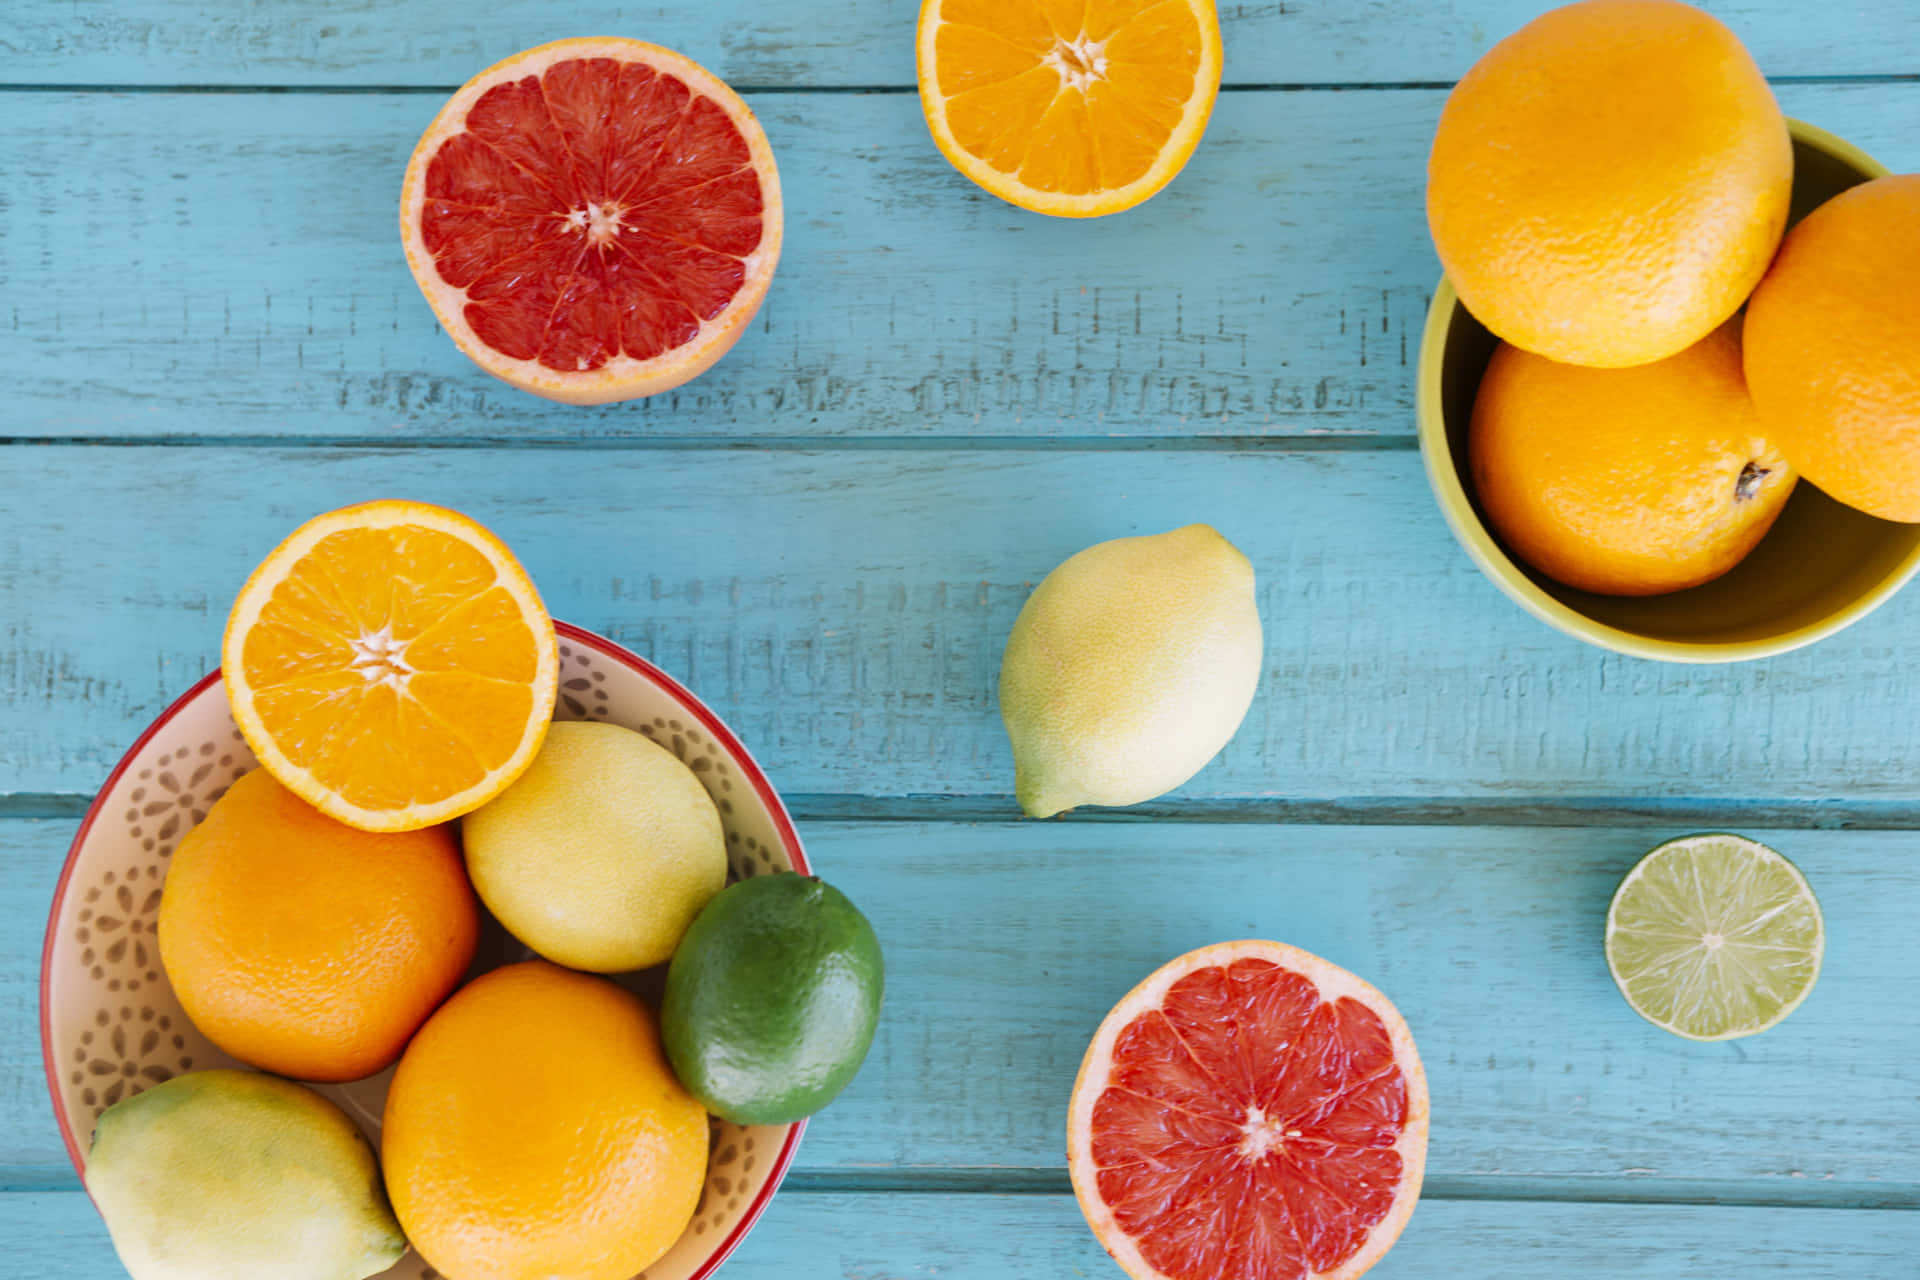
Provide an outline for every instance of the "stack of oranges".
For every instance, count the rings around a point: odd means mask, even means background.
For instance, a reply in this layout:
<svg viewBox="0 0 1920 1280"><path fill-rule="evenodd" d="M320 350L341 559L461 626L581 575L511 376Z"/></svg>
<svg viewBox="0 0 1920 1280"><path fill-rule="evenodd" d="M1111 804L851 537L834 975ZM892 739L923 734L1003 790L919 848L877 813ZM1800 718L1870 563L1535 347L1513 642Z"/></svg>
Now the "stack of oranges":
<svg viewBox="0 0 1920 1280"><path fill-rule="evenodd" d="M537 960L490 971L456 992L474 958L482 916L450 822L500 794L536 760L550 725L559 675L555 628L527 575L506 547L473 520L439 507L390 500L346 509L310 520L267 558L243 589L230 617L222 669L232 713L263 767L239 779L176 850L163 888L158 937L166 975L194 1024L223 1050L246 1064L303 1081L354 1081L399 1063L388 1093L380 1163L397 1217L409 1240L442 1274L627 1277L655 1262L679 1237L694 1213L707 1171L708 1113L672 1073L652 1011L613 982Z"/></svg>
<svg viewBox="0 0 1920 1280"><path fill-rule="evenodd" d="M1681 0L1583 0L1545 14L1494 47L1455 87L1441 116L1429 163L1428 220L1443 267L1467 309L1502 341L1482 380L1468 438L1473 479L1485 516L1522 560L1569 586L1612 595L1653 595L1705 583L1733 568L1762 538L1801 477L1855 508L1885 519L1920 523L1920 175L1884 178L1846 191L1788 230L1795 164L1787 122L1759 68L1732 30Z"/></svg>

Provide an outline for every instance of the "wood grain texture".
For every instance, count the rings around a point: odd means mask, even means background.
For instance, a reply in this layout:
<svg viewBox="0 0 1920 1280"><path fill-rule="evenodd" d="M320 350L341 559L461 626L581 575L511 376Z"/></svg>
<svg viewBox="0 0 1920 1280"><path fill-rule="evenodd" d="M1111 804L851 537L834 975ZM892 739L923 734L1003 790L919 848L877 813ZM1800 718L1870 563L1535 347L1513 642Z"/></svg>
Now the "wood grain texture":
<svg viewBox="0 0 1920 1280"><path fill-rule="evenodd" d="M1661 1197L1920 1206L1920 1158L1910 1124L1920 1089L1920 1026L1904 1015L1920 954L1910 910L1920 891L1920 833L1753 833L1796 860L1821 898L1830 936L1825 971L1809 1002L1773 1032L1740 1043L1692 1045L1642 1023L1612 987L1600 947L1606 903L1618 881L1648 847L1677 831L1159 825L812 823L802 833L819 869L872 919L888 956L887 1006L873 1053L849 1090L809 1128L798 1169L885 1181L966 1172L988 1188L1032 1170L1062 1175L1066 1102L1086 1043L1109 1006L1162 961L1197 946L1234 937L1277 937L1321 954L1378 984L1409 1019L1428 1069L1434 1119L1428 1169L1439 1193ZM0 1185L57 1185L71 1175L43 1094L33 1017L40 928L73 823L0 822L0 1082Z"/></svg>
<svg viewBox="0 0 1920 1280"><path fill-rule="evenodd" d="M539 0L508 0L464 13L456 23L429 0L284 0L262 5L210 6L201 0L135 0L79 9L61 0L14 0L0 19L0 48L7 81L35 84L453 85L501 57L563 35L634 35L678 48L738 83L771 86L912 85L917 0L818 0L804 5L611 3L576 4L559 13ZM1493 43L1547 7L1541 0L1440 0L1414 5L1384 0L1224 0L1220 7L1229 83L1344 83L1453 80ZM1851 0L1825 20L1809 22L1806 7L1791 0L1704 0L1744 38L1766 71L1776 76L1902 74L1920 69L1920 48L1905 0Z"/></svg>
<svg viewBox="0 0 1920 1280"><path fill-rule="evenodd" d="M1408 443L1413 430L1414 361L1436 267L1422 214L1425 159L1442 93L1234 93L1223 98L1204 146L1169 191L1124 216L1090 223L1028 215L976 190L933 150L913 95L753 95L780 158L790 225L780 273L752 332L706 377L654 400L585 411L516 392L481 373L438 330L399 253L394 203L409 150L439 103L426 95L11 94L0 160L0 358L11 372L0 436L421 440L1055 438L1339 435ZM1920 166L1920 83L1785 86L1786 109L1854 139L1897 168Z"/></svg>
<svg viewBox="0 0 1920 1280"><path fill-rule="evenodd" d="M1550 631L1502 598L1452 541L1413 453L1245 453L809 452L253 449L49 446L0 448L0 491L17 496L0 533L0 759L0 792L91 793L146 722L213 664L231 596L260 557L310 514L381 495L413 496L460 507L497 530L524 559L554 614L613 636L686 681L735 727L785 791L855 795L1010 794L1012 769L994 693L1003 639L1033 582L1093 541L1209 520L1248 553L1256 568L1268 646L1262 691L1236 739L1178 797L1784 798L1913 801L1920 796L1920 720L1878 711L1920 699L1920 592L1909 592L1841 635L1791 655L1744 665L1687 668L1611 656Z"/></svg>
<svg viewBox="0 0 1920 1280"><path fill-rule="evenodd" d="M1920 1214L1892 1211L1794 1210L1709 1206L1644 1206L1422 1202L1394 1250L1368 1274L1372 1280L1543 1280L1550 1277L1604 1277L1608 1280L1722 1280L1731 1275L1779 1280L1835 1280L1903 1276L1920 1242ZM1122 1275L1089 1232L1071 1196L816 1194L783 1189L721 1273L728 1280L919 1280L982 1280L1042 1276L1121 1280ZM0 1232L9 1240L5 1275L68 1280L123 1280L106 1231L83 1192L0 1194Z"/></svg>

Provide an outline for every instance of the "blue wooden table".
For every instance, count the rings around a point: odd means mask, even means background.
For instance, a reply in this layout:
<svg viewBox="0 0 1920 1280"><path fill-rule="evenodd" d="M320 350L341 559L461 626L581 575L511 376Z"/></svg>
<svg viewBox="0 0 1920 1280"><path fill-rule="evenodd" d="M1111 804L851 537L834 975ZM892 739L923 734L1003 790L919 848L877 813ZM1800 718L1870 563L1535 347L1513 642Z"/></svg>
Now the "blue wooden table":
<svg viewBox="0 0 1920 1280"><path fill-rule="evenodd" d="M0 904L0 1276L117 1276L111 1248L66 1159L45 1098L36 1023L39 933L63 852L90 794L148 719L215 662L226 605L255 559L305 516L370 496L419 496L474 513L520 552L556 614L615 637L688 683L740 732L790 801L817 864L870 912L889 950L888 1018L857 1084L811 1128L788 1184L726 1273L730 1278L1118 1276L1079 1219L1063 1164L1065 1102L1082 1049L1108 1004L1166 957L1229 936L1277 937L1375 980L1407 1013L1430 1071L1434 1122L1426 1196L1381 1280L1772 1276L1809 1280L1920 1275L1920 927L1920 590L1816 648L1741 667L1678 668L1604 655L1525 618L1471 567L1428 497L1412 435L1413 353L1436 268L1421 216L1425 153L1446 86L1542 0L1297 0L1222 4L1228 88L1187 172L1140 210L1089 225L1027 215L975 190L934 152L913 93L914 0L718 0L678 5L496 0L455 17L429 0L6 0L0 40ZM402 260L393 212L406 155L451 86L502 55L563 34L637 35L689 52L745 91L777 148L788 202L787 253L754 331L707 377L654 401L582 411L525 397L480 375L438 331ZM1203 519L1255 562L1269 644L1262 694L1233 745L1182 792L1139 810L1019 822L993 693L1000 645L1030 584L1084 544ZM1613 991L1600 950L1607 895L1646 847L1702 826L1748 831L1796 859L1823 900L1830 936L1825 975L1806 1007L1761 1039L1690 1045L1642 1024ZM1783 105L1905 169L1920 167L1920 31L1911 0L1709 0L1776 78Z"/></svg>

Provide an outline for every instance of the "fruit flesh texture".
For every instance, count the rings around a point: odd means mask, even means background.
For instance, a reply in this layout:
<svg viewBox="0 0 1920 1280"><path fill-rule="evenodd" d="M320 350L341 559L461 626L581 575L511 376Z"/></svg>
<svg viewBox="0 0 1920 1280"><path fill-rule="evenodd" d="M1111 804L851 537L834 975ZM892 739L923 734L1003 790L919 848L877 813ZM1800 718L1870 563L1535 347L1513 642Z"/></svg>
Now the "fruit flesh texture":
<svg viewBox="0 0 1920 1280"><path fill-rule="evenodd" d="M1429 162L1428 212L1432 235L1445 271L1471 314L1508 343L1563 363L1624 368L1669 357L1700 340L1735 313L1761 278L1787 224L1793 173L1791 139L1770 87L1737 37L1717 19L1677 0L1587 0L1548 12L1494 47L1456 86L1444 107Z"/></svg>
<svg viewBox="0 0 1920 1280"><path fill-rule="evenodd" d="M1920 175L1900 175L1857 186L1814 211L1791 232L1748 307L1746 371L1756 405L1784 451L1809 480L1840 501L1887 520L1920 523Z"/></svg>
<svg viewBox="0 0 1920 1280"><path fill-rule="evenodd" d="M1819 976L1824 946L1823 920L1816 900L1798 871L1774 850L1737 836L1709 835L1672 842L1654 851L1627 877L1610 907L1606 945L1609 967L1632 1008L1657 1026L1693 1039L1728 1039L1756 1033L1775 1025L1803 1001Z"/></svg>
<svg viewBox="0 0 1920 1280"><path fill-rule="evenodd" d="M1559 364L1504 344L1497 350L1481 382L1470 428L1470 460L1477 498L1494 528L1519 557L1563 584L1598 593L1640 597L1683 589L1717 578L1738 564L1767 533L1792 492L1797 475L1758 417L1743 380L1738 322L1732 322L1676 357L1631 369L1591 369Z"/></svg>
<svg viewBox="0 0 1920 1280"><path fill-rule="evenodd" d="M454 512L422 508L419 523L406 523L408 504L371 503L318 518L340 524L289 565L276 565L280 552L263 564L282 571L251 620L233 619L246 627L226 659L243 673L247 706L235 711L244 729L252 713L271 740L252 744L264 760L276 753L349 806L375 815L428 805L482 784L525 748L531 722L543 730L553 699L551 623L518 565L492 535ZM427 520L444 520L459 529L431 527Z"/></svg>
<svg viewBox="0 0 1920 1280"><path fill-rule="evenodd" d="M361 1280L398 1262L407 1244L382 1191L373 1153L351 1121L336 1106L301 1086L256 1073L212 1069L176 1077L110 1107L99 1119L86 1171L87 1184L132 1280Z"/></svg>
<svg viewBox="0 0 1920 1280"><path fill-rule="evenodd" d="M159 910L158 943L169 982L194 1025L225 1052L251 1065L300 1079L341 1082L369 1076L397 1060L409 1037L458 983L477 948L478 912L451 830L444 826L394 833L366 833L331 819L286 790L261 768L239 778L180 843L170 861Z"/></svg>
<svg viewBox="0 0 1920 1280"><path fill-rule="evenodd" d="M1103 0L1089 5L1032 0L942 0L935 42L936 92L944 98L948 125L960 146L987 165L1038 191L1079 195L1124 187L1145 177L1183 117L1203 61L1203 31L1186 5L1130 0Z"/></svg>
<svg viewBox="0 0 1920 1280"><path fill-rule="evenodd" d="M1350 996L1326 1003L1311 980L1268 961L1245 959L1187 974L1169 988L1159 1008L1140 1015L1115 1040L1110 1081L1093 1108L1092 1149L1100 1195L1151 1266L1176 1280L1292 1280L1333 1270L1355 1255L1393 1208L1404 1165L1394 1145L1410 1119L1408 1084L1380 1016Z"/></svg>
<svg viewBox="0 0 1920 1280"><path fill-rule="evenodd" d="M870 923L842 893L816 878L784 873L745 880L724 890L694 921L671 964L662 1011L664 1041L678 1076L712 1113L741 1124L785 1124L816 1114L842 1092L860 1068L873 1039L883 1001L884 969L879 943Z"/></svg>
<svg viewBox="0 0 1920 1280"><path fill-rule="evenodd" d="M553 725L533 765L502 794L463 820L467 867L483 900L513 935L549 960L594 972L621 972L666 963L699 911L724 887L726 876L725 832L715 802L695 774L668 749L629 729L606 723L562 722Z"/></svg>
<svg viewBox="0 0 1920 1280"><path fill-rule="evenodd" d="M1016 793L1029 816L1045 817L1080 804L1127 805L1151 799L1179 786L1205 766L1236 732L1257 690L1263 645L1251 564L1208 525L1191 525L1165 534L1114 540L1080 551L1049 574L1025 604L1009 637L1001 669L1000 704L1016 763Z"/></svg>
<svg viewBox="0 0 1920 1280"><path fill-rule="evenodd" d="M534 960L489 972L458 992L415 1037L394 1077L385 1108L382 1159L396 1214L414 1246L434 1269L458 1280L521 1280L532 1275L587 1280L628 1280L662 1256L687 1228L704 1185L709 1134L707 1114L675 1079L665 1059L651 1013L636 998L605 980Z"/></svg>
<svg viewBox="0 0 1920 1280"><path fill-rule="evenodd" d="M746 279L745 259L762 243L764 198L747 142L724 109L677 78L640 62L585 57L557 62L542 73L491 87L471 109L463 132L446 139L428 165L422 236L443 280L467 293L464 315L477 338L502 354L564 373L600 369L613 359L648 360L689 342L735 298Z"/></svg>

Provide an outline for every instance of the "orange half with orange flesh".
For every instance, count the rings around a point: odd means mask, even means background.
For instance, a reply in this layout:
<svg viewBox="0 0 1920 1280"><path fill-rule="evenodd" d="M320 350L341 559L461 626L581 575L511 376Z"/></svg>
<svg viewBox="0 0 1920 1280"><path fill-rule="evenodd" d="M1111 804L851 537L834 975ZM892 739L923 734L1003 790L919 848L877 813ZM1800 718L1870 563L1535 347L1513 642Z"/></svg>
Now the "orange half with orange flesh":
<svg viewBox="0 0 1920 1280"><path fill-rule="evenodd" d="M410 830L450 820L493 798L528 766L545 737L557 693L558 652L553 623L523 568L500 539L463 514L428 504L388 499L333 511L303 524L256 569L232 607L223 648L224 679L234 719L258 759L282 785L336 820L369 831Z"/></svg>
<svg viewBox="0 0 1920 1280"><path fill-rule="evenodd" d="M1132 208L1160 190L1185 166L1205 129L1219 89L1223 52L1213 0L925 0L918 25L918 71L923 110L936 145L961 172L988 191L1023 208L1057 216L1092 217Z"/></svg>

